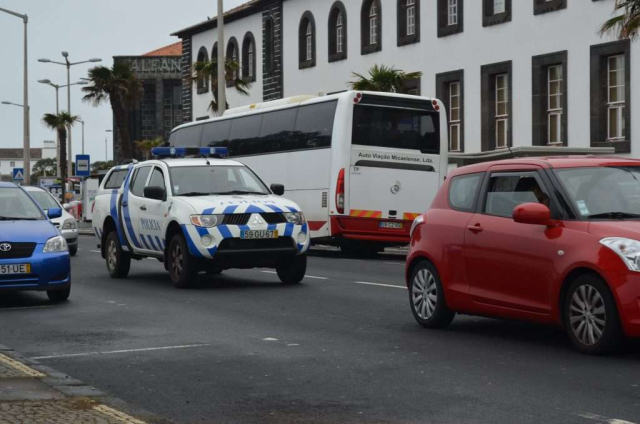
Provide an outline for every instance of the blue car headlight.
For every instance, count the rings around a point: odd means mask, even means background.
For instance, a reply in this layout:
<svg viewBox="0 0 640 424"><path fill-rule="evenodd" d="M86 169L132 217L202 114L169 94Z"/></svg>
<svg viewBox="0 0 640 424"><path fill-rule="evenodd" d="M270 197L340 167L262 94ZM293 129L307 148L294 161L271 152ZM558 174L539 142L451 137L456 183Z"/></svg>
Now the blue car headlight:
<svg viewBox="0 0 640 424"><path fill-rule="evenodd" d="M64 252L68 251L68 246L66 240L61 236L56 236L49 239L44 246L43 253L55 253Z"/></svg>

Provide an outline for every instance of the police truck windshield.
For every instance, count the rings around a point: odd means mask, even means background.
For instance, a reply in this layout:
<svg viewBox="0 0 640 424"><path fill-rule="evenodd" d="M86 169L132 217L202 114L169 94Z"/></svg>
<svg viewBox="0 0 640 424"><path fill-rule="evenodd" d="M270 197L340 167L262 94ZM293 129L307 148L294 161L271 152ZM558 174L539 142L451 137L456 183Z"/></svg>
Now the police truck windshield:
<svg viewBox="0 0 640 424"><path fill-rule="evenodd" d="M219 195L241 195L245 194L260 195L267 195L271 193L252 171L245 167L237 166L201 166L199 167L172 167L170 171L171 177L171 183L174 196L196 196Z"/></svg>

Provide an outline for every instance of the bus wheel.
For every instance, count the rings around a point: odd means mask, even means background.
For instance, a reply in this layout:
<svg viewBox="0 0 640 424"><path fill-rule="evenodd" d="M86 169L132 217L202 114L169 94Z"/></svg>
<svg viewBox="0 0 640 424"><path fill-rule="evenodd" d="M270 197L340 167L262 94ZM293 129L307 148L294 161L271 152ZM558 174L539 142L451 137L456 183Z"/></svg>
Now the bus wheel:
<svg viewBox="0 0 640 424"><path fill-rule="evenodd" d="M284 260L277 264L276 268L277 274L282 283L290 285L297 284L303 280L306 273L307 263L307 255L303 254Z"/></svg>
<svg viewBox="0 0 640 424"><path fill-rule="evenodd" d="M191 288L197 280L198 274L196 259L192 257L189 251L184 238L181 234L177 234L172 238L169 246L168 259L168 265L171 281L176 288Z"/></svg>

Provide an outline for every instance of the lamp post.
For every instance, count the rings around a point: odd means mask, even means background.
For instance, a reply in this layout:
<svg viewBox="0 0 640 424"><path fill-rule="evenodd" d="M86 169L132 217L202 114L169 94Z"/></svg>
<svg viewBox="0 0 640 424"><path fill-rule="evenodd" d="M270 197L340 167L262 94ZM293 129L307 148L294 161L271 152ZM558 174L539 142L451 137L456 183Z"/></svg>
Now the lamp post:
<svg viewBox="0 0 640 424"><path fill-rule="evenodd" d="M67 85L60 85L53 83L48 79L44 79L37 82L48 85L54 88L56 93L56 115L60 114L59 113L59 89L62 88L67 87ZM56 145L57 167L57 176L59 179L61 175L60 170L60 150L58 134L56 130ZM72 84L70 85L86 85L89 83L82 80Z"/></svg>
<svg viewBox="0 0 640 424"><path fill-rule="evenodd" d="M24 105L19 104L7 101L0 102L4 105L10 105L27 109L29 109L24 107ZM29 185L30 181L27 179L27 164L24 163L24 158L23 160L24 176L26 184L24 185ZM30 172L29 174L29 179L30 177ZM28 166L30 166L29 162Z"/></svg>
<svg viewBox="0 0 640 424"><path fill-rule="evenodd" d="M71 105L70 88L72 84L70 82L70 70L71 66L87 63L101 62L102 60L98 58L93 58L88 60L76 62L70 62L68 58L69 56L68 52L64 51L61 53L65 60L65 62L60 62L54 61L47 59L42 58L37 60L42 63L51 63L64 66L67 68L67 80L68 108L68 113L71 114ZM70 171L70 174L73 169L72 166L72 139L71 126L68 129L68 168Z"/></svg>
<svg viewBox="0 0 640 424"><path fill-rule="evenodd" d="M105 162L108 162L108 155L107 150L108 136L105 136ZM113 130L108 129L104 131L107 133L113 133Z"/></svg>
<svg viewBox="0 0 640 424"><path fill-rule="evenodd" d="M85 147L84 138L84 133L85 121L81 120L78 119L77 122L80 122L82 125L82 147L81 151L84 156L85 150L84 145Z"/></svg>
<svg viewBox="0 0 640 424"><path fill-rule="evenodd" d="M225 57L224 32L224 13L223 0L218 0L217 28L218 44L218 55L217 59L218 65L218 113L221 115L226 109L226 92Z"/></svg>
<svg viewBox="0 0 640 424"><path fill-rule="evenodd" d="M28 16L25 14L20 14L0 7L0 11L22 19L24 24L24 69L23 106L24 113L23 118L23 161L25 174L24 175L27 185L30 184L30 119L30 111L28 97L28 50L27 46L28 34Z"/></svg>

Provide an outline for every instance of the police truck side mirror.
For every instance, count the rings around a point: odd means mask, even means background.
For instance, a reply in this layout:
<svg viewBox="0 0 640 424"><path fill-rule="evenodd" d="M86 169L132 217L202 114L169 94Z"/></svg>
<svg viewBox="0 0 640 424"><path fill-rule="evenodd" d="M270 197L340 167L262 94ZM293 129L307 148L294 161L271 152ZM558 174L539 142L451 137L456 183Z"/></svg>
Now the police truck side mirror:
<svg viewBox="0 0 640 424"><path fill-rule="evenodd" d="M144 188L144 197L146 198L163 201L166 200L165 197L165 188L158 186L148 186Z"/></svg>
<svg viewBox="0 0 640 424"><path fill-rule="evenodd" d="M285 190L284 185L280 184L271 184L270 188L273 193L279 196L281 196L284 194Z"/></svg>

